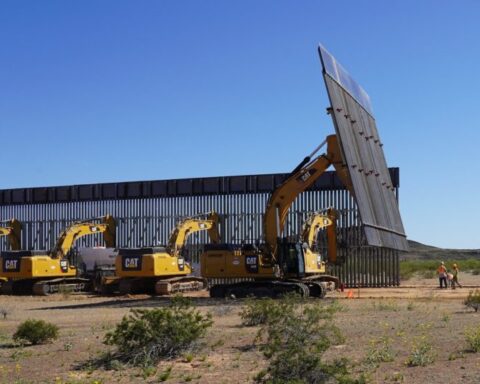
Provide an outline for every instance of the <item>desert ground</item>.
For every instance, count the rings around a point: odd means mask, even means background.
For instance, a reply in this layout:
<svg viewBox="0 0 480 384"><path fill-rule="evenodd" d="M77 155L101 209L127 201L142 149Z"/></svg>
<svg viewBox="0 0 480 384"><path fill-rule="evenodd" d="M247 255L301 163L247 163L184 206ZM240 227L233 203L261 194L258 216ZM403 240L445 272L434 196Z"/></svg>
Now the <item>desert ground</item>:
<svg viewBox="0 0 480 384"><path fill-rule="evenodd" d="M160 382L162 373L171 366L171 373L166 381L172 383L252 383L255 376L267 364L254 339L259 328L242 326L239 314L245 302L241 300L211 300L206 291L189 294L196 308L213 315L214 324L208 331L203 347L193 356L162 362L154 369L147 372L139 368L120 366L110 370L95 368L87 363L110 348L102 343L104 334L112 329L131 308L152 308L168 305L170 298L143 295L103 297L81 294L58 294L47 297L25 297L0 296L1 317L0 322L0 383L127 383ZM335 323L342 331L345 341L330 348L326 354L325 359L344 357L351 362L353 375L364 374L369 383L480 383L480 353L469 353L464 334L466 328L480 325L480 313L466 308L463 302L471 289L480 286L480 276L462 274L463 289L437 289L437 279L414 279L403 281L401 287L357 289L329 293L324 303L338 302L340 309L335 315ZM60 328L60 337L52 343L34 346L20 346L13 343L12 336L19 323L29 318L42 319L57 324ZM423 367L408 367L405 363L412 349L412 344L423 337L433 345L435 356L433 364ZM394 353L394 361L381 363L376 368L365 363L369 348L382 338L388 339Z"/></svg>

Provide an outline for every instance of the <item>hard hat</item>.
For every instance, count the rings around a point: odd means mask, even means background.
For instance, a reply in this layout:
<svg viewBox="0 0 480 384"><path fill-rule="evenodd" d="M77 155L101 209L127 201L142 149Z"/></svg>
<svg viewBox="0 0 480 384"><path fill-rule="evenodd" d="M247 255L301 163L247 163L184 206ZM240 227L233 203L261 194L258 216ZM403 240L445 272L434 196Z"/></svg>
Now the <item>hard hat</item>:
<svg viewBox="0 0 480 384"><path fill-rule="evenodd" d="M455 264L454 262L453 267L456 268L457 266L456 262Z"/></svg>
<svg viewBox="0 0 480 384"><path fill-rule="evenodd" d="M444 262L442 260L441 265L444 265Z"/></svg>

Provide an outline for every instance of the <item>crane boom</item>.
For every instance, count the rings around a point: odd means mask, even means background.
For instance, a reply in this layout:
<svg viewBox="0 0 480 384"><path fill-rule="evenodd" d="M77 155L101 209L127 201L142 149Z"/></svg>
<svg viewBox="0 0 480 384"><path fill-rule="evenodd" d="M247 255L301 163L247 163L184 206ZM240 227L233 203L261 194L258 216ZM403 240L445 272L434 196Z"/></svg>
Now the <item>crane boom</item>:
<svg viewBox="0 0 480 384"><path fill-rule="evenodd" d="M351 190L351 183L345 171L339 146L335 135L329 135L326 140L327 144L327 152L312 160L310 156L304 159L281 185L274 190L267 204L263 225L266 246L271 258L275 261L277 248L277 239L281 237L283 232L288 211L298 195L307 189L333 164L340 178L346 187Z"/></svg>
<svg viewBox="0 0 480 384"><path fill-rule="evenodd" d="M210 238L213 243L218 243L220 239L218 228L218 224L219 218L217 213L212 211L208 215L206 219L196 218L187 218L179 222L169 237L168 247L171 253L176 256L179 255L187 240L188 236L196 232L207 230Z"/></svg>
<svg viewBox="0 0 480 384"><path fill-rule="evenodd" d="M105 242L107 247L115 247L115 221L111 215L109 215L99 218L103 221L99 223L94 223L90 221L75 222L62 232L57 240L56 244L51 253L52 258L56 258L63 259L68 253L77 239L84 236L97 233L103 233Z"/></svg>
<svg viewBox="0 0 480 384"><path fill-rule="evenodd" d="M22 227L20 222L16 219L12 219L7 222L7 226L3 227L0 227L0 236L7 236L10 246L11 250L21 250L21 229Z"/></svg>

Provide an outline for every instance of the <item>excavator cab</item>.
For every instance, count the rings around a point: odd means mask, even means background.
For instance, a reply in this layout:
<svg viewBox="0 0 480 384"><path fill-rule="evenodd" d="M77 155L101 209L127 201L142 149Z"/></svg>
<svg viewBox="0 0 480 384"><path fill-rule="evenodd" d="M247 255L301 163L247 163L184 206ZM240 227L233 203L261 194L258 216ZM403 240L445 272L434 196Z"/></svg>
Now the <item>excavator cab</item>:
<svg viewBox="0 0 480 384"><path fill-rule="evenodd" d="M297 242L290 242L284 238L282 239L278 239L278 251L279 263L281 267L283 273L286 277L293 278L303 278L305 275L305 262L304 249L301 243Z"/></svg>

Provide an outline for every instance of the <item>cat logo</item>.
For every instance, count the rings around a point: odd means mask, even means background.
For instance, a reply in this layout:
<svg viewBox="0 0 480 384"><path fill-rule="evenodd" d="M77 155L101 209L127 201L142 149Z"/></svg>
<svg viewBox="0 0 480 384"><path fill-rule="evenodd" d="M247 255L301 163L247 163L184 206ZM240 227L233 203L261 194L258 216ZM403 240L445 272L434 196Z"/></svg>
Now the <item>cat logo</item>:
<svg viewBox="0 0 480 384"><path fill-rule="evenodd" d="M245 265L248 273L258 273L258 257L257 255L254 255L250 256L246 256L245 261Z"/></svg>
<svg viewBox="0 0 480 384"><path fill-rule="evenodd" d="M138 264L139 260L138 258L125 258L125 265L124 263L125 268L131 269L135 269L138 268Z"/></svg>
<svg viewBox="0 0 480 384"><path fill-rule="evenodd" d="M178 258L178 262L177 262L179 270L182 271L185 269L185 262L183 258Z"/></svg>
<svg viewBox="0 0 480 384"><path fill-rule="evenodd" d="M300 183L306 183L316 172L316 170L314 169L310 169L308 170L307 170L298 177L295 179Z"/></svg>
<svg viewBox="0 0 480 384"><path fill-rule="evenodd" d="M304 182L308 180L310 178L311 174L309 171L306 171L302 176L301 174L300 179Z"/></svg>
<svg viewBox="0 0 480 384"><path fill-rule="evenodd" d="M68 260L61 260L60 262L60 266L61 272L65 273L68 272Z"/></svg>
<svg viewBox="0 0 480 384"><path fill-rule="evenodd" d="M123 270L130 271L140 271L142 266L142 261L141 257L135 256L123 256L122 259L122 266Z"/></svg>
<svg viewBox="0 0 480 384"><path fill-rule="evenodd" d="M19 272L20 270L20 265L21 259L17 258L4 258L2 267L4 272Z"/></svg>
<svg viewBox="0 0 480 384"><path fill-rule="evenodd" d="M17 265L19 260L17 259L7 259L5 262L5 269L8 270L15 270L17 269Z"/></svg>

